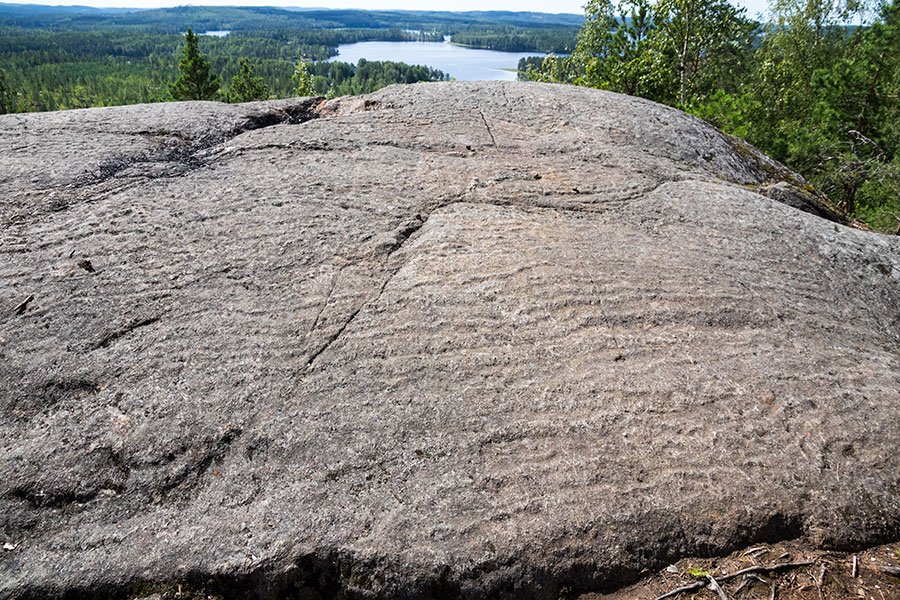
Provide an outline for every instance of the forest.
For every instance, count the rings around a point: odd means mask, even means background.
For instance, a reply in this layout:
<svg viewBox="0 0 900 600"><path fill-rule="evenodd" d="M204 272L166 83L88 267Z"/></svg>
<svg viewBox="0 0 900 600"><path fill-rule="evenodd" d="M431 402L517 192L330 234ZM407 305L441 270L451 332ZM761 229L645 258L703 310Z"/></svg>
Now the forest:
<svg viewBox="0 0 900 600"><path fill-rule="evenodd" d="M163 101L170 100L167 84L178 77L178 62L184 43L184 35L121 31L51 32L42 30L14 29L0 27L0 112L39 111ZM255 74L265 80L273 97L288 97L292 91L291 75L298 60L319 61L335 55L337 44L375 39L393 41L428 38L427 34L411 34L399 29L365 30L285 30L236 32L224 37L202 36L202 52L208 56L213 70L226 81L238 74L240 60L245 57L253 61ZM444 74L425 68L399 64L384 65L384 72L378 76L366 76L364 86L353 64L330 69L332 63L312 64L317 76L330 73L339 78L324 84L317 77L316 84L319 91L353 89L357 93L369 92L389 84L414 81L444 79ZM368 73L375 67L371 62L364 71Z"/></svg>
<svg viewBox="0 0 900 600"><path fill-rule="evenodd" d="M246 59L253 76L263 80L271 97L288 97L295 92L292 74L298 61L306 61L311 80L311 90L320 94L366 93L390 84L447 79L445 74L425 66L371 61L356 65L323 61L337 54L337 45L366 41L442 41L448 34L466 46L504 50L566 53L573 50L582 16L531 13L326 10L294 10L260 7L211 7L191 6L146 10L121 10L0 4L0 112L39 111L172 100L169 85L179 76L179 60L185 44L184 31L191 27L195 32L230 30L225 37L203 36L200 50L223 83L216 98L223 100L244 96L229 94L227 83L242 72L242 59Z"/></svg>
<svg viewBox="0 0 900 600"><path fill-rule="evenodd" d="M844 213L876 230L900 234L900 0L887 0L873 4L851 0L772 0L769 22L757 23L725 0L627 0L615 6L608 0L589 0L574 53L569 56L522 60L525 79L582 85L644 97L685 110L746 141L800 173Z"/></svg>
<svg viewBox="0 0 900 600"><path fill-rule="evenodd" d="M568 54L574 49L576 38L575 31L571 28L526 28L508 25L497 25L490 27L474 27L461 30L452 34L453 43L470 47L515 52L536 52L562 54Z"/></svg>

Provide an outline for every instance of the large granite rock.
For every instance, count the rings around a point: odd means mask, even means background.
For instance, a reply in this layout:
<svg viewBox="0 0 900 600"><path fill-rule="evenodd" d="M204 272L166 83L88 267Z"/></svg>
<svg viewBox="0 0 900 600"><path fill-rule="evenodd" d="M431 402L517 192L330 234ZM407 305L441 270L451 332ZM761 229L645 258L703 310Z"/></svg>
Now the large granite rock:
<svg viewBox="0 0 900 600"><path fill-rule="evenodd" d="M806 536L821 545L850 546L900 538L900 240L843 226L788 170L692 117L654 103L601 91L538 84L452 83L393 87L363 98L228 105L179 103L0 117L0 520L0 598L129 596L158 584L196 583L227 597L554 597L612 588L683 555L726 553L744 543Z"/></svg>

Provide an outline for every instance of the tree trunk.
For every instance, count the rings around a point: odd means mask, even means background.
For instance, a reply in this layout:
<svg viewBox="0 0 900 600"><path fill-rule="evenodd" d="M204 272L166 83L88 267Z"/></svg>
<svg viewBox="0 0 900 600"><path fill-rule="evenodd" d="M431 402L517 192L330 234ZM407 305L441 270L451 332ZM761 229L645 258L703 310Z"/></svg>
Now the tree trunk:
<svg viewBox="0 0 900 600"><path fill-rule="evenodd" d="M685 11L685 28L680 55L680 103L682 107L685 106L687 74L687 58L690 36L691 36L692 6Z"/></svg>

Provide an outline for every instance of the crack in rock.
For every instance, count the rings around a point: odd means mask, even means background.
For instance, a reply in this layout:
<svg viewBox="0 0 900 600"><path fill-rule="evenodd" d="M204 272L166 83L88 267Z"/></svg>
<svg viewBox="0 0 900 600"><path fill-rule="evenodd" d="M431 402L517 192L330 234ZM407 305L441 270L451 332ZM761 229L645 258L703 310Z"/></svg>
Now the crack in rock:
<svg viewBox="0 0 900 600"><path fill-rule="evenodd" d="M281 107L258 114L248 116L244 122L224 132L206 135L196 140L192 140L182 135L176 135L182 142L155 152L151 152L139 157L114 160L99 165L95 174L87 174L74 182L75 189L94 186L117 177L123 172L135 167L141 172L131 176L152 179L164 177L179 177L206 164L199 156L202 152L236 137L244 133L283 124L301 124L320 117L314 105L319 99L313 98L303 103ZM156 172L147 166L161 166L165 168ZM148 134L143 131L134 135Z"/></svg>
<svg viewBox="0 0 900 600"><path fill-rule="evenodd" d="M151 325L160 321L161 316L154 316L146 318L137 319L120 328L113 331L105 335L92 345L91 350L95 350L107 347L117 340L138 329L144 327Z"/></svg>
<svg viewBox="0 0 900 600"><path fill-rule="evenodd" d="M324 352L333 345L366 306L377 303L389 283L402 268L402 264L395 268L384 281L375 295L355 309L337 330L315 351L308 358L306 364L307 369L311 368L316 359ZM431 213L425 216L418 215L404 226L398 233L398 239L395 245L387 250L387 255L384 259L385 263L409 241L424 225ZM320 317L317 315L314 327ZM324 311L325 305L321 310Z"/></svg>
<svg viewBox="0 0 900 600"><path fill-rule="evenodd" d="M483 123L491 139L492 146L497 146L497 143L491 128L485 116L483 111L479 110L480 115Z"/></svg>

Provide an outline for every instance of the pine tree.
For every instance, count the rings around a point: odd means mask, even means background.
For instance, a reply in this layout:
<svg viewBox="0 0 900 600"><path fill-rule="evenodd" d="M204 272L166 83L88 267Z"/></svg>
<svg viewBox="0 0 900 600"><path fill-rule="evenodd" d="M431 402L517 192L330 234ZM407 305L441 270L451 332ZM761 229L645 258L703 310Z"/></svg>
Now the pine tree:
<svg viewBox="0 0 900 600"><path fill-rule="evenodd" d="M15 111L15 96L9 85L5 71L0 70L0 114L10 113Z"/></svg>
<svg viewBox="0 0 900 600"><path fill-rule="evenodd" d="M174 100L209 100L213 99L220 86L220 78L210 75L210 66L207 60L199 53L199 36L195 34L188 28L185 38L185 45L182 58L178 66L182 72L174 84L169 84L169 91Z"/></svg>
<svg viewBox="0 0 900 600"><path fill-rule="evenodd" d="M253 66L249 59L245 57L240 59L240 73L232 78L229 94L229 101L236 103L267 99L269 94L268 86L263 82L261 78L253 76Z"/></svg>
<svg viewBox="0 0 900 600"><path fill-rule="evenodd" d="M296 66L292 78L294 85L294 93L298 96L314 96L316 93L312 85L312 76L308 69L307 63L301 59Z"/></svg>

